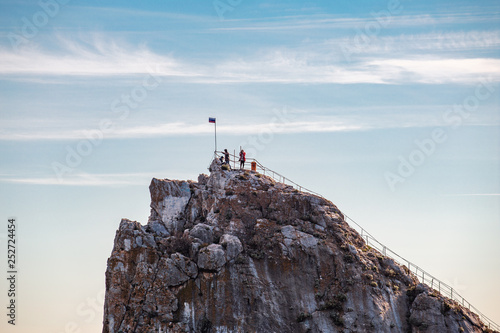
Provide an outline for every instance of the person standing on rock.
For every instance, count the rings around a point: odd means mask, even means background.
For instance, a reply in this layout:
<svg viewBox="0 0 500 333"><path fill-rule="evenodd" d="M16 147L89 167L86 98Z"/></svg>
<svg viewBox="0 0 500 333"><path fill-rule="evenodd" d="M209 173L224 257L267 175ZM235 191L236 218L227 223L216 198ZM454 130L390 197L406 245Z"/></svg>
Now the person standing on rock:
<svg viewBox="0 0 500 333"><path fill-rule="evenodd" d="M224 149L224 152L225 164L230 165L230 155L228 151L226 150L228 149Z"/></svg>
<svg viewBox="0 0 500 333"><path fill-rule="evenodd" d="M240 156L239 160L240 162L240 169L244 169L244 167L246 159L246 154L244 150L242 149L241 149L240 153L239 157Z"/></svg>

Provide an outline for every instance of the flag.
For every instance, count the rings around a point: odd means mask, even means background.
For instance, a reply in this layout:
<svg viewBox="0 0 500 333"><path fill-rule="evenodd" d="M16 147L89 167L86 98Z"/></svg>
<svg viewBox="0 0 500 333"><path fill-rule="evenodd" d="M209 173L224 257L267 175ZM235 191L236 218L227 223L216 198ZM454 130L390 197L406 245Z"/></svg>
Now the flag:
<svg viewBox="0 0 500 333"><path fill-rule="evenodd" d="M213 118L209 117L209 123L216 123L216 118Z"/></svg>

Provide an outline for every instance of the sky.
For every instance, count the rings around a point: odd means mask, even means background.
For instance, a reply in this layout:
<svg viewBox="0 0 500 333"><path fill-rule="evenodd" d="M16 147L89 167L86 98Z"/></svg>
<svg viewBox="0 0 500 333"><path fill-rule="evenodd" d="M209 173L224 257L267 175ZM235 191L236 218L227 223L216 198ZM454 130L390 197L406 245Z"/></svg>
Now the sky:
<svg viewBox="0 0 500 333"><path fill-rule="evenodd" d="M16 326L7 323L8 279L0 279L0 303L4 307L0 328L1 332L101 332L106 264L121 217L147 223L150 200L148 188L151 178L194 179L206 172L214 151L214 125L208 123L208 117L217 117L217 149L238 150L241 145L252 158L303 186L323 195L389 248L451 286L468 301L496 323L500 323L498 301L500 294L500 104L500 3L496 1L431 0L289 1L277 0L154 1L0 0L0 267L7 276L8 219L16 219Z"/></svg>

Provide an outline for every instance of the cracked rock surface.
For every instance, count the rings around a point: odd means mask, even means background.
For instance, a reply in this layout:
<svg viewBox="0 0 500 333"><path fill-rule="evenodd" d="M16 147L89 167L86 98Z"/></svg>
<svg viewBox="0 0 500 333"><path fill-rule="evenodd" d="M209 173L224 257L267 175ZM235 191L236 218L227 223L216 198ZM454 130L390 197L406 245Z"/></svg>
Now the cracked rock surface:
<svg viewBox="0 0 500 333"><path fill-rule="evenodd" d="M150 186L151 198L151 214L146 225L123 219L115 236L114 246L107 265L103 333L133 332L420 332L488 332L478 316L422 284L404 267L367 246L359 234L348 225L335 205L323 198L299 192L258 173L220 170L213 164L210 176L200 175L197 182L162 179L153 179Z"/></svg>

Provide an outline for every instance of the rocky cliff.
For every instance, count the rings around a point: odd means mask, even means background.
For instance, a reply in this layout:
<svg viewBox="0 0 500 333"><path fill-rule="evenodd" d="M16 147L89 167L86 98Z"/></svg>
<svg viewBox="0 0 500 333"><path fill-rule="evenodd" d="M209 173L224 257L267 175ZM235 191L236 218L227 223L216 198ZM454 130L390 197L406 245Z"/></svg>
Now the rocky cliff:
<svg viewBox="0 0 500 333"><path fill-rule="evenodd" d="M151 214L147 225L123 219L120 224L106 271L106 290L103 333L131 332L436 332L480 332L487 331L478 316L422 284L402 266L367 246L355 230L351 229L336 206L323 198L299 192L258 173L221 170L213 164L210 176L200 175L197 182L153 179L150 186L151 198Z"/></svg>

